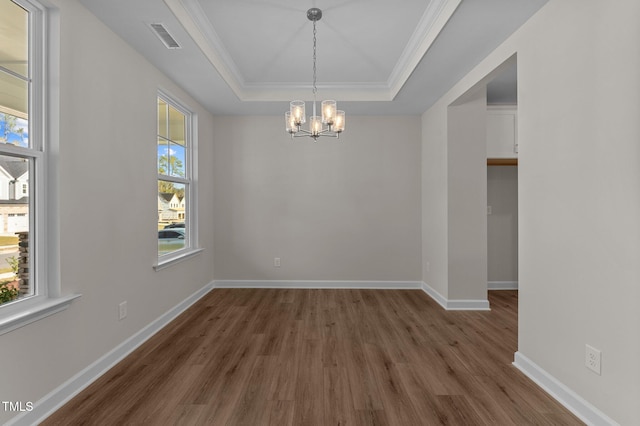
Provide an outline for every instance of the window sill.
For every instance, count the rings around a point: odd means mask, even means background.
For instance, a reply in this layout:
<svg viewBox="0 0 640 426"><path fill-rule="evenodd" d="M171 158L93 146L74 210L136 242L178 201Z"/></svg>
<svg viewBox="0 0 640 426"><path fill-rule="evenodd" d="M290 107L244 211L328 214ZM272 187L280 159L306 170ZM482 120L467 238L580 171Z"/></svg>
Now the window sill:
<svg viewBox="0 0 640 426"><path fill-rule="evenodd" d="M153 267L155 271L159 271L163 269L185 260L189 259L195 256L204 251L204 248L196 248L192 249L188 249L187 251L181 252L171 255L165 256L156 263Z"/></svg>
<svg viewBox="0 0 640 426"><path fill-rule="evenodd" d="M47 299L39 303L34 304L16 313L0 319L0 335L4 334L19 328L67 309L70 304L76 299L82 296L80 294L73 294L60 297Z"/></svg>

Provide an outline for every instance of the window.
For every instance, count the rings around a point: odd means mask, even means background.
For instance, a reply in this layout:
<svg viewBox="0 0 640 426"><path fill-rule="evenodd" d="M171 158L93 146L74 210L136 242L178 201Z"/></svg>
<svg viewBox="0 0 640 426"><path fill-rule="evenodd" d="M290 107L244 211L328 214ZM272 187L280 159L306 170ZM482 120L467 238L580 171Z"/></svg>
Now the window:
<svg viewBox="0 0 640 426"><path fill-rule="evenodd" d="M0 258L0 306L32 296L36 293L31 265L32 260L29 254L35 240L33 235L34 201L26 199L23 195L21 182L32 181L39 162L43 161L41 141L32 137L33 121L38 120L39 112L30 107L33 94L32 75L29 70L31 25L29 5L6 0L0 0L0 216L4 219L0 225L0 244L3 248Z"/></svg>
<svg viewBox="0 0 640 426"><path fill-rule="evenodd" d="M45 248L50 241L47 223L53 212L47 212L48 179L45 175L46 169L48 140L45 127L46 100L44 83L45 79L45 32L46 10L35 0L0 0L0 245L2 249L0 255L0 334L4 333L64 309L77 295L51 297L59 292L59 284L55 278L57 265L56 259Z"/></svg>
<svg viewBox="0 0 640 426"><path fill-rule="evenodd" d="M193 132L195 117L189 110L163 92L160 92L157 99L157 155L158 191L158 266L197 251L197 241L196 222L194 205L195 193L195 185L194 154L195 138ZM170 228L172 232L161 231Z"/></svg>

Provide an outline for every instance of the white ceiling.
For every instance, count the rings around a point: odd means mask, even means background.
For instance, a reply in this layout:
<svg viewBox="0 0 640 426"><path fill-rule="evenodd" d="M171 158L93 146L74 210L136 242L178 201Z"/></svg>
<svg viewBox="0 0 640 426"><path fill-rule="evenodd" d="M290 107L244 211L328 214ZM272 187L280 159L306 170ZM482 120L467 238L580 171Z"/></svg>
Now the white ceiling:
<svg viewBox="0 0 640 426"><path fill-rule="evenodd" d="M312 60L312 24L305 15L310 7L320 7L324 16L317 24L318 99L334 98L348 114L421 114L484 57L502 42L548 0L404 0L393 2L386 0L166 0L79 0L107 25L169 76L214 114L279 114L288 109L288 100L296 98L311 100ZM515 66L503 75L504 84L496 81L490 85L489 99L498 99L501 104L515 101ZM167 49L149 27L150 23L162 23L180 45L180 49Z"/></svg>

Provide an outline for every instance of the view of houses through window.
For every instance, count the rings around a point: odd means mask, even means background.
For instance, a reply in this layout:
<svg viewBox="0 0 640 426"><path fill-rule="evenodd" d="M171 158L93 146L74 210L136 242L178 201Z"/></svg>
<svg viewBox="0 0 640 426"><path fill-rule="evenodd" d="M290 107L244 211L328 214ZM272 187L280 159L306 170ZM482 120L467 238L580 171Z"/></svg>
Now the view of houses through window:
<svg viewBox="0 0 640 426"><path fill-rule="evenodd" d="M158 96L158 127L157 158L158 180L158 253L160 257L189 247L189 208L188 201L190 186L189 153L189 132L190 118L187 112L183 111L166 96Z"/></svg>
<svg viewBox="0 0 640 426"><path fill-rule="evenodd" d="M28 3L8 0L0 0L0 305L11 302L35 293L30 278L32 274L29 259L29 245L34 236L29 234L33 203L30 184L31 178L38 156L30 139L29 114L29 102L32 79L29 69L29 39L30 35Z"/></svg>

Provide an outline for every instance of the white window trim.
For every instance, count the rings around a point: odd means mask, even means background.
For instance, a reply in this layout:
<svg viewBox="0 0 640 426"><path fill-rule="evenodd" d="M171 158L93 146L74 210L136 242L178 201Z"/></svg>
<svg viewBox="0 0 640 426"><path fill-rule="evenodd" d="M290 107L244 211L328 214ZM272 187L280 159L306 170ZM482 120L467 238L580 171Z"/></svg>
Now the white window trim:
<svg viewBox="0 0 640 426"><path fill-rule="evenodd" d="M10 305L14 303L19 304L19 309L15 309L11 314L4 313L4 308L12 308L15 306L3 306L2 316L0 320L0 335L4 334L64 310L76 299L82 296L80 294L73 294L54 298L46 298L36 301L28 299L27 300L12 302L7 305Z"/></svg>
<svg viewBox="0 0 640 426"><path fill-rule="evenodd" d="M46 84L50 81L59 81L59 41L60 35L59 18L55 10L46 8L34 0L14 0L17 4L30 11L30 51L29 55L30 76L34 82L31 87L29 103L30 139L33 149L26 150L20 147L2 146L3 152L27 155L34 159L36 165L32 170L34 182L31 183L39 202L31 201L33 211L30 215L30 227L37 239L30 261L35 273L32 277L35 292L33 296L0 305L0 335L47 317L66 309L80 294L61 295L59 267L59 228L57 160L59 149L59 117L58 113L59 93L57 84ZM46 151L43 144L46 135Z"/></svg>
<svg viewBox="0 0 640 426"><path fill-rule="evenodd" d="M185 227L187 234L188 247L157 257L157 262L153 265L154 271L159 271L177 263L191 258L205 250L199 246L198 231L198 172L197 168L198 160L198 115L178 98L165 89L159 89L155 100L157 109L157 98L160 98L184 114L187 119L186 129L187 135L187 148L185 154L186 170L188 174L186 178L171 177L171 181L188 183L189 191L185 208ZM164 180L167 176L157 173L157 162L155 168L158 180Z"/></svg>

